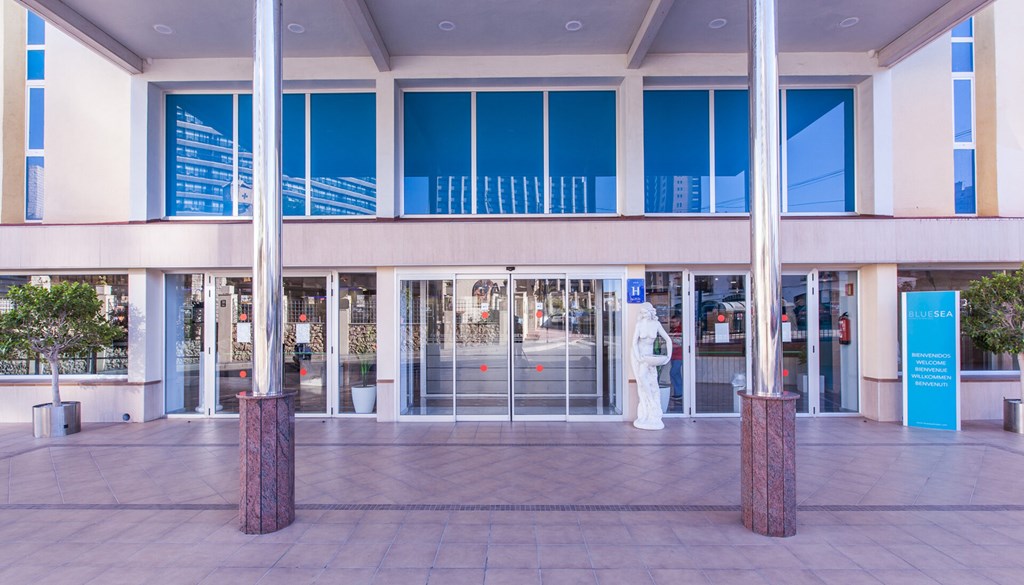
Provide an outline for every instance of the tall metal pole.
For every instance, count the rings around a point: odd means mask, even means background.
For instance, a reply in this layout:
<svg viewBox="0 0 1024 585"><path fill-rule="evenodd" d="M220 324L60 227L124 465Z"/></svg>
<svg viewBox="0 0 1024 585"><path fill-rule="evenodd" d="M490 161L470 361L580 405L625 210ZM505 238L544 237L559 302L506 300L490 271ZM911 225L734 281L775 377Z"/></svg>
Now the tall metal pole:
<svg viewBox="0 0 1024 585"><path fill-rule="evenodd" d="M749 58L751 149L751 285L752 308L751 313L753 352L752 393L759 396L776 396L782 394L782 348L780 335L781 273L778 239L780 220L780 166L779 93L776 20L777 14L776 0L749 0L751 28Z"/></svg>
<svg viewBox="0 0 1024 585"><path fill-rule="evenodd" d="M253 148L253 314L256 321L253 336L253 395L277 395L283 393L283 363L280 356L282 345L282 305L283 301L281 161L282 63L282 0L254 0Z"/></svg>
<svg viewBox="0 0 1024 585"><path fill-rule="evenodd" d="M283 393L282 324L283 285L282 276L281 118L282 106L282 0L254 0L253 157L253 392L239 394L240 471L239 516L241 530L248 534L263 534L279 530L294 522L294 393Z"/></svg>
<svg viewBox="0 0 1024 585"><path fill-rule="evenodd" d="M753 350L752 393L741 395L741 505L744 526L757 533L769 536L793 536L796 532L796 506L795 419L798 394L783 391L781 331L781 268L778 240L780 221L779 91L777 47L777 0L749 0L750 45L749 50L751 196L751 314Z"/></svg>

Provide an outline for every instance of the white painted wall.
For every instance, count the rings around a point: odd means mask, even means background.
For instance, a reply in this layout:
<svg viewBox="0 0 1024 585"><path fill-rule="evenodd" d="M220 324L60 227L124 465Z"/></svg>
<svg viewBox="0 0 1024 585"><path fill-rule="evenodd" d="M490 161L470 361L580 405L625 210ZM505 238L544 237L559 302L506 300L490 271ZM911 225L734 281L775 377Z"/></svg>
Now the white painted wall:
<svg viewBox="0 0 1024 585"><path fill-rule="evenodd" d="M892 143L893 203L895 216L925 217L954 215L952 83L951 78L951 52L949 35L945 35L902 62L892 69Z"/></svg>
<svg viewBox="0 0 1024 585"><path fill-rule="evenodd" d="M45 151L46 161L44 222L49 223L79 223L127 221L130 213L129 187L130 171L130 75L56 29L49 27L47 31L45 120Z"/></svg>

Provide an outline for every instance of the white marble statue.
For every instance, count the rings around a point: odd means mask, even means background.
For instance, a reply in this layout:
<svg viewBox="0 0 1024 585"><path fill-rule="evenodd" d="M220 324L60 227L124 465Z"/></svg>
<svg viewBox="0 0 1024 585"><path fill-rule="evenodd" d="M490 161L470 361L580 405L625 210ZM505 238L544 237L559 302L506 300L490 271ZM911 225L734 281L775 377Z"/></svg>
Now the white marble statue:
<svg viewBox="0 0 1024 585"><path fill-rule="evenodd" d="M632 368L636 377L639 398L636 418L634 427L647 430L659 430L664 428L661 406L657 367L667 364L670 360L672 345L671 338L658 320L653 304L646 302L640 305L638 319L632 338L631 349ZM654 354L654 342L659 336L663 341L664 355Z"/></svg>

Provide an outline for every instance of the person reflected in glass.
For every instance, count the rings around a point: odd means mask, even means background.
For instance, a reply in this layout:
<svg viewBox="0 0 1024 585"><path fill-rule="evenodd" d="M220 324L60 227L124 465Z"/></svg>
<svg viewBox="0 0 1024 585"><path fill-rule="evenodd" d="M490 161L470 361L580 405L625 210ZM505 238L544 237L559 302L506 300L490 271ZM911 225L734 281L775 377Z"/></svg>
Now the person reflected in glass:
<svg viewBox="0 0 1024 585"><path fill-rule="evenodd" d="M681 404L683 392L682 362L683 358L682 347L682 323L680 315L673 314L669 322L669 335L672 343L670 366L671 397L674 404L670 405L670 409L677 406L681 408Z"/></svg>

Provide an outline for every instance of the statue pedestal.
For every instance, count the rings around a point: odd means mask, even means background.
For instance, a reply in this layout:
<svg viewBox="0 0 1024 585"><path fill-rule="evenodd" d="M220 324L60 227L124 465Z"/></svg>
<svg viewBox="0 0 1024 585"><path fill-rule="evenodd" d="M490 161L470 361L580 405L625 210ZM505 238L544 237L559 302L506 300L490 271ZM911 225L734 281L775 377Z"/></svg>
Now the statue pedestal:
<svg viewBox="0 0 1024 585"><path fill-rule="evenodd" d="M768 536L786 537L796 535L796 493L795 436L796 406L800 395L786 391L782 396L757 396L741 392L741 500L744 526L756 533Z"/></svg>
<svg viewBox="0 0 1024 585"><path fill-rule="evenodd" d="M239 507L240 529L247 534L266 534L285 528L293 522L295 517L295 494L294 392L285 395L265 396L239 395L240 409L240 490Z"/></svg>

